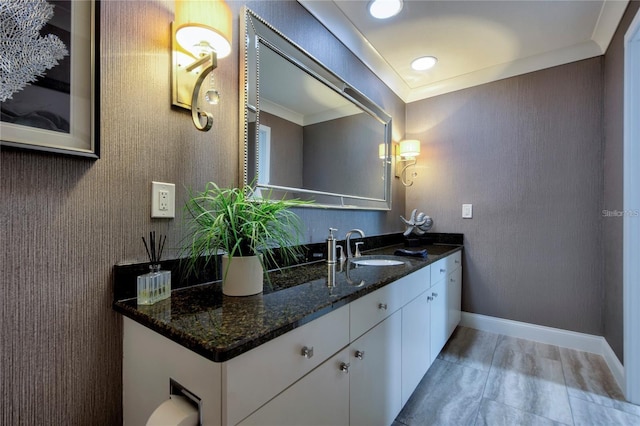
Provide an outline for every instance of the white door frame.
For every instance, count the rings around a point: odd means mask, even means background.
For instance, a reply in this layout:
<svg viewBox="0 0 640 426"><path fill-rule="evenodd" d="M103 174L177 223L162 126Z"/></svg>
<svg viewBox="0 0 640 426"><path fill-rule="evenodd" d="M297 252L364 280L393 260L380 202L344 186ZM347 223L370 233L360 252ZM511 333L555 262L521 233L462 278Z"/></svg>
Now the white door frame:
<svg viewBox="0 0 640 426"><path fill-rule="evenodd" d="M637 13L625 35L624 48L624 167L623 266L624 345L625 395L630 402L640 404L640 211L640 46L640 13Z"/></svg>
<svg viewBox="0 0 640 426"><path fill-rule="evenodd" d="M257 166L258 174L258 184L266 185L270 183L270 165L271 127L261 124L259 126L258 151L258 168Z"/></svg>

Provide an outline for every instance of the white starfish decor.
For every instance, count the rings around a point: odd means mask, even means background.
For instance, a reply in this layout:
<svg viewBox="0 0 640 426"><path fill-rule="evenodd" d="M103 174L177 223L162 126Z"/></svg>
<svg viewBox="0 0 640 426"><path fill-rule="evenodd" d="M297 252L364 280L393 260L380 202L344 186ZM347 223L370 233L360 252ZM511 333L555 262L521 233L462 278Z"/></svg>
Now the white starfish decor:
<svg viewBox="0 0 640 426"><path fill-rule="evenodd" d="M431 217L427 216L423 212L417 213L417 209L414 209L411 215L409 221L402 216L400 216L402 220L407 226L407 228L403 234L404 236L408 236L413 233L420 236L425 234L433 225L433 221Z"/></svg>
<svg viewBox="0 0 640 426"><path fill-rule="evenodd" d="M11 99L13 94L21 90L29 83L44 75L45 71L58 65L58 61L68 54L66 47L58 37L52 34L41 36L40 31L53 15L53 6L43 0L0 0L0 102Z"/></svg>

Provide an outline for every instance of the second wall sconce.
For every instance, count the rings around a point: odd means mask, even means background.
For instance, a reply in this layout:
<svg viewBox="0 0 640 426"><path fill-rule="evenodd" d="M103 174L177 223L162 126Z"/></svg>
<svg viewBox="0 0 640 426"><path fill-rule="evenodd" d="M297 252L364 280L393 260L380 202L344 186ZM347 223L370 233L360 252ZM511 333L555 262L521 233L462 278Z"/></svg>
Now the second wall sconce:
<svg viewBox="0 0 640 426"><path fill-rule="evenodd" d="M407 187L413 185L413 180L407 181L406 176L409 167L417 165L417 161L416 157L420 155L420 140L409 139L407 140L402 140L399 144L399 151L400 159L397 160L397 163L404 162L405 164L397 177L400 177L403 185ZM411 176L415 178L418 174L414 171Z"/></svg>
<svg viewBox="0 0 640 426"><path fill-rule="evenodd" d="M172 82L172 104L176 106L191 110L193 123L200 131L207 131L211 129L213 122L213 118L211 114L200 109L198 102L200 89L204 80L217 66L217 60L228 56L231 51L232 29L232 14L230 9L224 1L218 0L175 0L175 19L172 25L172 53L173 57ZM206 92L205 99L212 104L217 104L219 97L218 92L212 87ZM207 120L203 125L201 118Z"/></svg>

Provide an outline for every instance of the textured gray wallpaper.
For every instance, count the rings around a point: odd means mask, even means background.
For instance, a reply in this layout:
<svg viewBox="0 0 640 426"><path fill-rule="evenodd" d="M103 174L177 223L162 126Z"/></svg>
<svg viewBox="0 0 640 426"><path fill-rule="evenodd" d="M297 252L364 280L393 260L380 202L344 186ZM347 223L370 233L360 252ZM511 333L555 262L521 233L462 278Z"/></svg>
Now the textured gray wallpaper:
<svg viewBox="0 0 640 426"><path fill-rule="evenodd" d="M304 176L304 186L315 190L384 199L384 164L379 157L379 144L384 143L384 126L365 112L304 126L304 157L305 161Z"/></svg>
<svg viewBox="0 0 640 426"><path fill-rule="evenodd" d="M407 191L407 209L418 208L434 218L434 231L465 233L463 310L476 313L598 335L602 335L602 253L601 248L602 162L602 58L595 58L503 80L413 103L407 105L407 136L421 139L422 147L415 184ZM473 219L461 219L462 203L473 203Z"/></svg>
<svg viewBox="0 0 640 426"><path fill-rule="evenodd" d="M121 320L111 309L111 269L116 262L145 260L145 252L139 237L152 229L169 236L167 243L175 248L181 238L181 219L186 187L200 188L211 179L224 186L238 183L238 59L236 53L220 61L215 74L222 97L220 106L213 108L214 130L204 134L193 127L189 113L170 108L170 22L173 18L173 1L108 1L102 1L102 71L101 159L94 162L39 153L2 150L0 157L0 184L2 232L0 298L2 328L0 340L0 425L115 425L121 423ZM404 104L339 43L296 2L256 2L256 11L287 33L291 32L311 53L318 54L347 79L394 115L396 128L404 130ZM404 212L404 191L396 191L396 211L390 213L317 210L303 212L309 241L322 241L330 224L346 231L348 227L362 226L369 234L394 232L401 229L397 216ZM150 186L152 180L176 183L178 217L171 221L150 219ZM238 19L234 25L234 52L238 52ZM242 3L229 2L237 17Z"/></svg>
<svg viewBox="0 0 640 426"><path fill-rule="evenodd" d="M271 131L270 152L270 184L284 186L299 188L303 187L303 128L299 125L265 112L260 112L260 124L270 127Z"/></svg>
<svg viewBox="0 0 640 426"><path fill-rule="evenodd" d="M640 2L635 1L630 3L606 53L604 61L604 189L603 210L623 210L623 157L624 51L624 35L640 6ZM603 217L604 301L604 336L620 360L623 361L623 221L622 217Z"/></svg>

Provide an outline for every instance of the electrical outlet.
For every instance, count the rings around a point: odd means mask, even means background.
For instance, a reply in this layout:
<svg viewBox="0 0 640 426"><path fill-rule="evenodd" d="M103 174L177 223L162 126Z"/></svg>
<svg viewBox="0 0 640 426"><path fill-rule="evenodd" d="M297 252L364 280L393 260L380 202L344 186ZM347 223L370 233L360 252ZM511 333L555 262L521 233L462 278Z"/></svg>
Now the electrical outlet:
<svg viewBox="0 0 640 426"><path fill-rule="evenodd" d="M175 218L175 184L159 182L152 182L151 218Z"/></svg>
<svg viewBox="0 0 640 426"><path fill-rule="evenodd" d="M463 204L462 207L462 218L465 218L470 219L473 217L472 210L472 204Z"/></svg>
<svg viewBox="0 0 640 426"><path fill-rule="evenodd" d="M164 212L168 211L169 207L169 199L168 201L169 195L169 191L164 190L160 190L159 193L159 211Z"/></svg>

